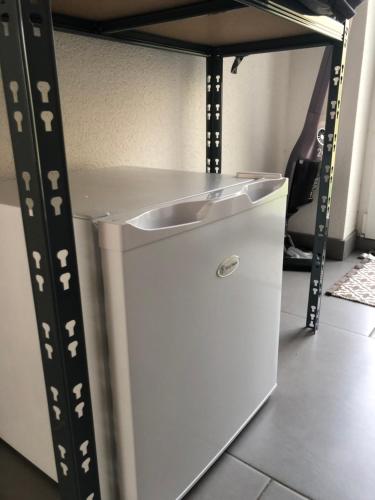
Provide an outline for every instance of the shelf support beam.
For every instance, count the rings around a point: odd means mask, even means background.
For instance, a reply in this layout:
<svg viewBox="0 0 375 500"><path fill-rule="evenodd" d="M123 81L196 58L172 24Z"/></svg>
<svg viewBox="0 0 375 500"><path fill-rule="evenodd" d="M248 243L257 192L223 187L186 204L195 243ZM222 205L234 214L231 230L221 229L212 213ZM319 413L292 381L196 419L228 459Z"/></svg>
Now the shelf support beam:
<svg viewBox="0 0 375 500"><path fill-rule="evenodd" d="M186 19L190 19L194 17L222 12L246 7L233 0L205 0L196 3L174 7L168 9L130 16L123 18L115 19L101 22L98 29L105 34L110 34L123 32L127 30L141 28L146 26Z"/></svg>
<svg viewBox="0 0 375 500"><path fill-rule="evenodd" d="M247 56L253 54L262 54L272 52L276 52L288 50L294 50L312 47L327 46L327 37L315 33L313 34L302 35L266 40L261 40L253 42L247 42L230 45L219 46L215 48L215 53L226 57Z"/></svg>
<svg viewBox="0 0 375 500"><path fill-rule="evenodd" d="M333 183L340 112L341 108L342 94L349 27L348 21L345 26L343 42L334 42L332 50L332 58L330 80L328 95L324 146L319 186L313 253L312 269L310 279L309 296L306 320L306 327L313 329L314 333L318 332L322 290L327 241L329 225Z"/></svg>
<svg viewBox="0 0 375 500"><path fill-rule="evenodd" d="M222 165L222 106L223 84L223 56L213 55L207 58L206 63L206 169L207 173L221 173Z"/></svg>
<svg viewBox="0 0 375 500"><path fill-rule="evenodd" d="M83 323L77 264L65 153L53 40L50 6L48 0L12 0L0 2L0 59L26 244L46 388L46 392L60 493L62 500L100 500L100 493ZM22 371L22 359L17 369ZM25 414L25 426L29 425Z"/></svg>

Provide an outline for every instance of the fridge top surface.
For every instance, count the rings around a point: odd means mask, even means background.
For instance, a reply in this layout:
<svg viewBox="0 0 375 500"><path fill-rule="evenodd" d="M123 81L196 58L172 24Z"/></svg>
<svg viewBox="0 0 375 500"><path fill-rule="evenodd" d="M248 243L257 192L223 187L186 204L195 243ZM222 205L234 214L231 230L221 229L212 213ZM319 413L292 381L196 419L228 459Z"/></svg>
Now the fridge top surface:
<svg viewBox="0 0 375 500"><path fill-rule="evenodd" d="M231 175L209 174L196 172L138 167L110 167L106 168L71 171L69 177L73 214L77 217L94 219L121 214L122 218L132 218L159 204L179 200L190 196L208 193L215 190L233 186L239 186L250 183L252 179L241 179ZM19 200L15 179L0 182L0 204L19 206Z"/></svg>

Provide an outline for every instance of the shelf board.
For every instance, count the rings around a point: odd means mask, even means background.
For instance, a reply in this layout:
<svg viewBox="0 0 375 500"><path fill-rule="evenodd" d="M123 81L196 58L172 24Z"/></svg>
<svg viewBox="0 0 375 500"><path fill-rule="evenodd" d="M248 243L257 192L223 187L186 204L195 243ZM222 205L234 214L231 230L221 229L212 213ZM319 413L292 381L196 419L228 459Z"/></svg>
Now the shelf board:
<svg viewBox="0 0 375 500"><path fill-rule="evenodd" d="M246 53L246 46L256 49L257 42L267 49L267 41L288 40L284 45L290 48L305 46L328 43L333 40L342 40L344 25L336 20L323 16L313 16L294 11L272 1L252 0L140 0L132 1L112 0L53 0L54 25L57 29L88 34L114 40L205 55L222 51L227 55L232 52L229 47L241 46ZM277 50L276 43L269 43L270 50Z"/></svg>

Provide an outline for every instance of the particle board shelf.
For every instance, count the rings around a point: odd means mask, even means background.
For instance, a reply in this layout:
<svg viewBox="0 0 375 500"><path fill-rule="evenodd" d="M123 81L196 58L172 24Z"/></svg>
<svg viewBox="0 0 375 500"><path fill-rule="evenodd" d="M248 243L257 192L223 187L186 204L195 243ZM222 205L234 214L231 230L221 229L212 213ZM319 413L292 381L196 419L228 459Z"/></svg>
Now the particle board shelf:
<svg viewBox="0 0 375 500"><path fill-rule="evenodd" d="M55 28L120 41L205 55L217 54L228 55L273 50L306 46L322 45L331 40L342 40L344 25L336 20L323 16L314 16L301 13L271 1L257 0L211 0L207 1L187 0L140 0L131 2L120 0L52 0Z"/></svg>

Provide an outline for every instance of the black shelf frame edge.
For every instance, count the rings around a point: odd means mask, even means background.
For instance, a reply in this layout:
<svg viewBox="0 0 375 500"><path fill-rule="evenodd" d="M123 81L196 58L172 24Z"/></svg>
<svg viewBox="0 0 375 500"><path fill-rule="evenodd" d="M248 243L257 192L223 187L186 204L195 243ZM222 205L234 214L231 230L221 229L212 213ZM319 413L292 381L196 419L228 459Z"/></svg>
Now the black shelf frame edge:
<svg viewBox="0 0 375 500"><path fill-rule="evenodd" d="M220 55L212 55L206 59L206 172L220 174L222 171L222 107L223 85L223 57Z"/></svg>
<svg viewBox="0 0 375 500"><path fill-rule="evenodd" d="M272 0L235 0L243 6L255 7L263 11L287 20L321 34L327 36L328 39L333 40L342 41L344 37L345 23L338 23L334 28L330 26L330 19L323 16L315 16L295 11Z"/></svg>
<svg viewBox="0 0 375 500"><path fill-rule="evenodd" d="M253 7L311 30L311 34L301 36L287 37L276 41L268 40L238 44L238 48L243 54L258 53L264 50L268 52L280 50L290 50L294 48L309 47L320 45L317 40L328 44L335 40L342 41L344 30L344 25L338 22L334 30L326 18L317 16L310 16L287 8L270 0L266 2L259 0L205 0L185 6L180 6L159 11L103 21L90 21L75 17L53 13L53 20L55 29L66 32L84 35L112 41L130 43L159 49L175 51L202 56L209 56L214 53L225 57L233 55L237 45L231 45L216 47L178 40L141 31L141 28L158 24L186 19L198 16L223 12L249 7ZM285 49L278 48L278 44L284 44Z"/></svg>
<svg viewBox="0 0 375 500"><path fill-rule="evenodd" d="M163 10L116 19L101 22L99 28L102 33L111 34L113 33L124 32L130 29L135 29L151 25L186 19L203 15L223 12L246 7L234 0L205 0L198 3L180 6Z"/></svg>
<svg viewBox="0 0 375 500"><path fill-rule="evenodd" d="M120 43L130 44L160 50L164 50L198 56L209 57L212 55L220 55L225 58L226 57L244 56L258 53L277 52L287 50L294 50L321 46L325 46L331 42L325 35L317 33L272 39L262 40L214 47L207 45L198 44L165 37L135 30L128 30L123 32L108 34L100 32L96 23L85 22L79 18L75 18L67 16L53 15L54 23L54 27L57 31Z"/></svg>
<svg viewBox="0 0 375 500"><path fill-rule="evenodd" d="M322 166L321 166L314 238L312 267L310 276L309 295L306 318L306 327L313 329L314 333L318 332L324 271L332 198L332 194L340 114L342 103L342 96L345 68L349 29L349 21L345 26L344 38L342 43L334 43L332 49L332 57L330 79L328 94L326 116L325 137L323 151Z"/></svg>
<svg viewBox="0 0 375 500"><path fill-rule="evenodd" d="M284 51L295 50L314 47L327 46L327 38L321 34L312 34L300 35L296 36L273 39L222 46L216 48L214 53L222 56L223 57L230 57L245 56L253 54Z"/></svg>

